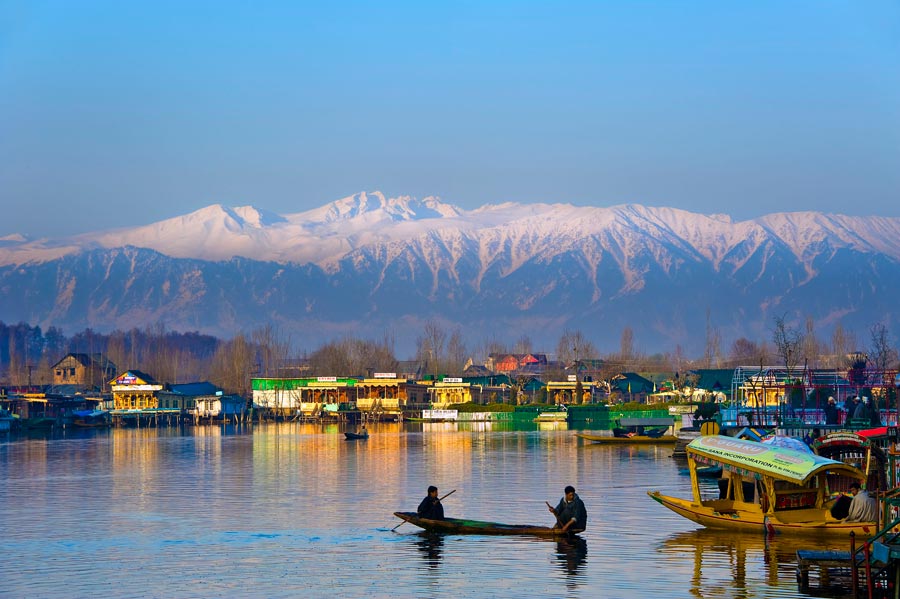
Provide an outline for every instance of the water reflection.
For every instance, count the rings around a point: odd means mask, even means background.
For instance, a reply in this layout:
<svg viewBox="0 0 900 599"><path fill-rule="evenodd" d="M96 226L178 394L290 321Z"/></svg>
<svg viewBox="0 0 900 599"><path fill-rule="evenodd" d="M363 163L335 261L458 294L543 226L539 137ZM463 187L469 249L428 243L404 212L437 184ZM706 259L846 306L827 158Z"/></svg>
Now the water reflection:
<svg viewBox="0 0 900 599"><path fill-rule="evenodd" d="M442 557L444 542L444 537L442 534L425 532L418 535L420 538L415 543L421 554L428 569L436 569L440 564Z"/></svg>
<svg viewBox="0 0 900 599"><path fill-rule="evenodd" d="M586 562L587 550L587 541L580 537L576 536L569 539L562 539L557 542L557 558L565 573L570 576L576 576L582 565Z"/></svg>
<svg viewBox="0 0 900 599"><path fill-rule="evenodd" d="M758 596L760 587L767 586L773 589L779 585L779 578L784 579L792 576L797 549L848 550L848 541L838 539L771 536L704 529L676 534L666 539L658 549L664 562L677 556L680 561L687 555L693 555L693 572L690 578L690 594L695 597L714 598L725 596L742 597Z"/></svg>

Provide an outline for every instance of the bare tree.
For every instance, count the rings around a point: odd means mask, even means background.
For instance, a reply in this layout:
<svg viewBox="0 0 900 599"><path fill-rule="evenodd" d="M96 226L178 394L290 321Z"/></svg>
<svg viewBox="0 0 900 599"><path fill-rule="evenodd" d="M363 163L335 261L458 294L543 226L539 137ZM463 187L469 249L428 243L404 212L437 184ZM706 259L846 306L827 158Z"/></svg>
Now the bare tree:
<svg viewBox="0 0 900 599"><path fill-rule="evenodd" d="M898 353L895 347L890 344L887 326L882 323L877 323L871 327L870 331L871 335L871 348L869 354L869 358L871 363L874 368L883 373L896 364Z"/></svg>
<svg viewBox="0 0 900 599"><path fill-rule="evenodd" d="M320 347L310 355L309 361L312 374L319 376L370 376L375 372L385 372L396 371L398 364L391 348L384 344L370 340L361 340L347 337L343 339L329 342Z"/></svg>
<svg viewBox="0 0 900 599"><path fill-rule="evenodd" d="M713 368L713 364L718 368L720 355L720 332L718 328L713 326L711 320L711 311L707 307L706 314L706 337L704 361L706 368Z"/></svg>
<svg viewBox="0 0 900 599"><path fill-rule="evenodd" d="M430 320L424 325L423 333L417 340L417 359L427 364L427 370L431 371L431 374L437 375L441 364L445 359L445 346L447 338L446 330L438 323L434 320Z"/></svg>
<svg viewBox="0 0 900 599"><path fill-rule="evenodd" d="M559 361L565 363L569 363L577 360L597 358L598 353L593 343L587 340L582 331L571 331L566 329L558 341L556 354Z"/></svg>
<svg viewBox="0 0 900 599"><path fill-rule="evenodd" d="M447 374L461 375L465 367L467 355L466 347L462 337L461 329L456 328L450 336L447 345L447 365L445 369Z"/></svg>
<svg viewBox="0 0 900 599"><path fill-rule="evenodd" d="M514 353L521 354L527 354L532 353L533 349L531 338L526 335L522 335L516 342L514 346Z"/></svg>
<svg viewBox="0 0 900 599"><path fill-rule="evenodd" d="M283 369L290 355L290 337L285 337L270 324L265 325L250 332L250 338L255 350L259 376L268 377L281 377Z"/></svg>
<svg viewBox="0 0 900 599"><path fill-rule="evenodd" d="M815 329L813 317L808 316L805 325L805 334L803 335L802 350L802 357L805 364L812 368L818 368L820 357L822 353L822 347L815 334Z"/></svg>
<svg viewBox="0 0 900 599"><path fill-rule="evenodd" d="M250 384L253 354L250 345L242 333L229 341L220 343L213 357L213 365L211 371L213 382L224 389L229 393L235 393L249 399L251 393Z"/></svg>
<svg viewBox="0 0 900 599"><path fill-rule="evenodd" d="M773 334L773 342L776 347L778 355L785 368L786 376L790 376L790 374L798 364L801 358L804 339L803 334L786 323L784 316L776 316L774 319Z"/></svg>
<svg viewBox="0 0 900 599"><path fill-rule="evenodd" d="M674 351L668 356L671 369L675 372L679 372L687 368L688 368L689 361L685 355L683 347L679 344L676 344Z"/></svg>
<svg viewBox="0 0 900 599"><path fill-rule="evenodd" d="M629 326L624 327L620 337L620 346L619 357L623 364L630 364L634 356L635 351L634 348L634 336L633 331Z"/></svg>
<svg viewBox="0 0 900 599"><path fill-rule="evenodd" d="M846 368L848 365L848 356L857 346L856 337L850 332L846 331L840 322L835 327L832 334L830 366L834 368Z"/></svg>
<svg viewBox="0 0 900 599"><path fill-rule="evenodd" d="M752 364L759 358L760 352L760 348L758 344L746 338L742 337L735 340L732 344L729 356L733 365L747 365Z"/></svg>

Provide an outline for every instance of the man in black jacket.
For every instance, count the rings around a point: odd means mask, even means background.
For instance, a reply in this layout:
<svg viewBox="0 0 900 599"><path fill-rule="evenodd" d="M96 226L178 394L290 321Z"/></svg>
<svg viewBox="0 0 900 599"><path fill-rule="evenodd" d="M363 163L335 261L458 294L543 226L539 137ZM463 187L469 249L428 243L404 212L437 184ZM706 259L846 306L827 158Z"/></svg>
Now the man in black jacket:
<svg viewBox="0 0 900 599"><path fill-rule="evenodd" d="M438 493L437 487L433 486L429 486L427 495L418 506L417 511L418 516L422 518L437 520L444 520L444 511Z"/></svg>
<svg viewBox="0 0 900 599"><path fill-rule="evenodd" d="M587 516L585 505L575 491L574 487L570 486L565 487L564 492L565 494L555 509L548 504L549 511L557 516L557 526L566 532L576 533L581 532L586 528Z"/></svg>

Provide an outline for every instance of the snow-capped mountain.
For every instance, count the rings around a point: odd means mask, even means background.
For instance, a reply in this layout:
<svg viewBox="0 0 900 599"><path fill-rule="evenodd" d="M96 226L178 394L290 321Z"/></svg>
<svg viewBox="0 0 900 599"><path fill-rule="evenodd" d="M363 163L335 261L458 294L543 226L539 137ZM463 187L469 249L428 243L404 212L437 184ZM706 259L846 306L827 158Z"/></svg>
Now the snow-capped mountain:
<svg viewBox="0 0 900 599"><path fill-rule="evenodd" d="M544 347L553 347L564 328L583 331L601 348L614 349L624 326L632 327L638 347L646 352L702 348L708 314L726 344L735 338L769 339L773 316L786 316L797 324L811 316L824 331L840 321L847 329L864 332L874 323L896 324L894 305L900 273L900 219L785 212L739 223L720 215L701 215L675 209L628 205L600 208L555 204L501 204L465 211L434 198L387 197L376 192L358 194L306 212L279 216L250 206L234 208L212 205L187 215L136 228L92 233L59 240L29 240L17 235L0 238L0 320L69 328L126 329L162 321L171 328L203 331L226 336L273 321L309 346L345 334L368 337L390 329L403 348L409 348L426 320L435 319L451 328L458 325L472 344L491 338L511 342L525 334Z"/></svg>

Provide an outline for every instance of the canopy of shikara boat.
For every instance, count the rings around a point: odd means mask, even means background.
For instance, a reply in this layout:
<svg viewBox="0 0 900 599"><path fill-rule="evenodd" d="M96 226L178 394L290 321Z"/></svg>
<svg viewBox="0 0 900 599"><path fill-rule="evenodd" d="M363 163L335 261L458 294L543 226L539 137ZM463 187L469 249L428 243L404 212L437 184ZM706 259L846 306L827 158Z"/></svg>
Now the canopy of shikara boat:
<svg viewBox="0 0 900 599"><path fill-rule="evenodd" d="M865 475L857 469L847 464L810 453L724 436L704 436L696 439L687 446L688 457L701 464L719 464L726 470L740 474L744 477L761 478L765 476L803 486L812 478L825 471L836 474L840 473L864 481Z"/></svg>

